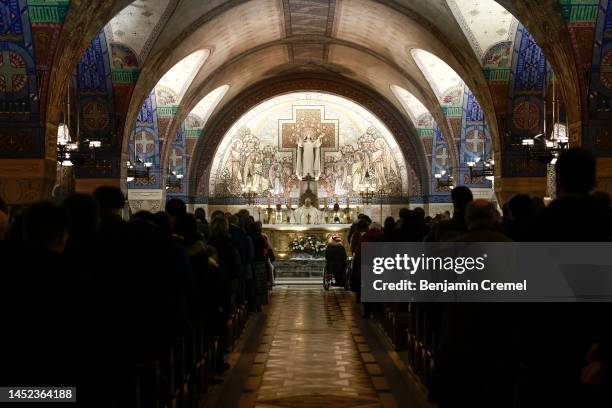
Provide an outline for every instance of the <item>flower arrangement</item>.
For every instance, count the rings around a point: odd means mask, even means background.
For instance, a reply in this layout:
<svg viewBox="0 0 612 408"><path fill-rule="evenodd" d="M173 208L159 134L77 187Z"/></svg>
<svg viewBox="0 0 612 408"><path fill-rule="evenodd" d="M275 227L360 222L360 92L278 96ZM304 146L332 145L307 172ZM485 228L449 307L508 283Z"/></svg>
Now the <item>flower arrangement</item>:
<svg viewBox="0 0 612 408"><path fill-rule="evenodd" d="M313 236L301 236L293 239L289 246L293 253L298 253L307 254L318 257L324 256L326 248L326 243L321 239L317 237Z"/></svg>

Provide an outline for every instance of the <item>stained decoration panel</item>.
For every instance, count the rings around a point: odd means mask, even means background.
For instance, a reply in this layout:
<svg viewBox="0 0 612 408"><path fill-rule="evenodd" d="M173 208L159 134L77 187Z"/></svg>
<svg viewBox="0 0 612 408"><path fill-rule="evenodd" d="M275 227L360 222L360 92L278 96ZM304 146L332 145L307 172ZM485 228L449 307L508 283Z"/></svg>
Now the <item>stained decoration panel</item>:
<svg viewBox="0 0 612 408"><path fill-rule="evenodd" d="M78 101L78 111L80 123L80 140L96 140L102 143L100 154L108 164L104 166L81 166L75 170L78 178L103 178L118 177L120 173L120 158L115 155L109 154L109 148L116 142L117 132L117 116L115 112L114 89L112 85L111 55L105 33L102 29L95 37L79 61L74 78L76 85Z"/></svg>
<svg viewBox="0 0 612 408"><path fill-rule="evenodd" d="M469 168L466 163L473 162L484 161L492 157L492 140L489 126L486 122L483 110L472 92L466 88L465 92L466 96L464 102L464 115L462 119L461 150L461 167L459 171L460 184L473 187L486 188L492 188L491 182L487 180L483 177L478 179L473 179L469 177Z"/></svg>
<svg viewBox="0 0 612 408"><path fill-rule="evenodd" d="M26 0L0 0L0 119L7 124L0 133L0 157L12 158L41 157L45 153L44 130L39 113L40 101L40 96L37 79L37 69L33 44L32 28Z"/></svg>
<svg viewBox="0 0 612 408"><path fill-rule="evenodd" d="M162 172L160 158L160 145L159 132L155 91L153 90L144 102L138 115L136 124L130 136L129 145L129 160L134 163L142 162L140 163L148 162L152 163L149 178L138 178L127 184L129 189L162 189Z"/></svg>
<svg viewBox="0 0 612 408"><path fill-rule="evenodd" d="M546 92L545 88L546 78L552 71L542 50L538 45L533 37L524 26L519 25L514 44L512 72L509 87L507 107L508 127L503 142L506 147L503 152L502 159L502 173L504 177L516 177L543 176L546 170L542 164L534 160L529 160L528 155L522 145L522 139L535 136L543 131L543 117L545 96Z"/></svg>
<svg viewBox="0 0 612 408"><path fill-rule="evenodd" d="M409 195L409 190L409 168L394 137L378 119L364 108L344 98L329 94L313 92L298 92L275 97L255 107L236 122L223 139L217 151L212 167L209 188L211 196L222 197L238 196L249 179L261 195L269 195L277 197L297 197L299 193L299 180L296 174L298 140L320 140L320 176L317 184L319 198L332 197L342 198L359 194L368 174L377 188L384 187L389 195L397 197Z"/></svg>
<svg viewBox="0 0 612 408"><path fill-rule="evenodd" d="M603 0L601 5L602 7L597 25L597 29L595 45L593 55L593 62L592 77L590 93L595 97L590 98L590 110L594 117L602 117L609 116L612 111L612 0Z"/></svg>

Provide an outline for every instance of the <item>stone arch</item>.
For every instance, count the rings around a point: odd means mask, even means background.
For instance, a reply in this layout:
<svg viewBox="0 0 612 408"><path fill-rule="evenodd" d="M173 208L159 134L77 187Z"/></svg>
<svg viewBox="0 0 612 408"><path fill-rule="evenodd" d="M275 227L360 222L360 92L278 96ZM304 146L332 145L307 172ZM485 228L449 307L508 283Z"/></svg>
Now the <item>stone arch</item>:
<svg viewBox="0 0 612 408"><path fill-rule="evenodd" d="M192 158L189 173L189 196L193 198L201 192L203 186L207 190L210 170L217 147L231 126L252 108L271 97L295 91L303 91L308 90L326 92L347 98L359 104L378 118L395 137L402 150L406 162L413 165L415 175L408 174L408 178L416 176L418 183L418 191L425 196L429 194L428 179L428 170L425 153L412 124L407 122L396 107L375 91L340 78L328 78L321 76L306 76L302 77L283 78L261 82L243 92L226 104L225 108L211 118L210 125L206 127L208 136L199 140Z"/></svg>

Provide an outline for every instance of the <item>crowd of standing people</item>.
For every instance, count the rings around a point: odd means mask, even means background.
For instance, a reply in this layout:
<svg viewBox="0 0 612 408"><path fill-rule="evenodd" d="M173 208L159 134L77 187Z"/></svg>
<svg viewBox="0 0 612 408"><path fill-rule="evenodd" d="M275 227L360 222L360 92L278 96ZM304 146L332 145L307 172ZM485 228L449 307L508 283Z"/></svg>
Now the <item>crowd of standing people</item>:
<svg viewBox="0 0 612 408"><path fill-rule="evenodd" d="M426 312L428 326L436 337L435 363L429 391L430 400L442 407L491 407L538 406L565 407L610 406L612 399L610 384L612 330L608 320L612 311L608 303L490 304L419 304ZM596 160L590 152L582 149L564 151L556 164L557 198L545 206L543 199L523 194L514 196L499 212L496 204L490 200L474 199L470 189L461 185L452 190L453 214L439 214L433 218L426 216L422 208L401 209L398 221L389 216L382 226L363 214L351 227L351 248L353 253L352 288L360 302L361 274L360 268L361 242L604 242L612 240L612 210L610 196L604 192L593 192L596 186ZM379 304L363 303L364 316L368 318Z"/></svg>
<svg viewBox="0 0 612 408"><path fill-rule="evenodd" d="M6 323L1 362L2 366L0 383L7 385L73 385L78 387L80 401L92 406L109 406L109 401L123 399L115 393L130 387L129 367L157 359L176 338L187 335L194 327L204 326L208 332L220 337L216 375L230 367L223 359L226 343L223 338L228 317L242 304L255 313L267 303L271 279L270 259L273 255L261 227L245 209L236 214L214 212L208 221L202 208L190 215L181 199L169 199L164 211L153 213L146 211L136 212L127 223L121 216L125 201L123 193L115 187L100 187L92 194L74 194L61 203L41 202L8 216L7 206L0 201L0 257L2 264L0 277L2 321ZM211 382L219 381L219 377L210 377Z"/></svg>
<svg viewBox="0 0 612 408"><path fill-rule="evenodd" d="M126 222L120 217L126 201L120 189L102 186L92 194L74 194L61 203L41 202L10 215L7 206L0 200L1 314L5 332L2 353L2 384L78 385L82 399L92 394L101 407L105 399L121 398L111 391L123 389L125 367L155 359L156 354L197 325L203 325L218 336L223 336L223 325L240 304L257 313L267 303L272 277L273 253L262 227L245 209L234 214L215 211L208 221L202 208L190 215L183 201L171 198L162 212L139 211ZM435 368L429 388L431 400L441 407L510 407L519 398L534 406L588 406L610 400L611 337L607 304L425 304L429 327L436 332ZM389 216L382 226L361 214L348 235L353 258L349 284L360 303L360 270L361 242L511 242L587 242L610 241L612 234L612 211L610 195L593 191L596 186L596 161L585 149L565 150L557 162L557 198L545 206L542 199L518 194L502 207L501 215L493 201L474 199L468 187L456 187L451 191L454 213L428 217L422 208L400 210L398 221ZM347 260L341 240L331 240L328 252L344 270ZM216 366L219 374L228 368L220 352ZM378 305L365 302L364 314L367 318Z"/></svg>

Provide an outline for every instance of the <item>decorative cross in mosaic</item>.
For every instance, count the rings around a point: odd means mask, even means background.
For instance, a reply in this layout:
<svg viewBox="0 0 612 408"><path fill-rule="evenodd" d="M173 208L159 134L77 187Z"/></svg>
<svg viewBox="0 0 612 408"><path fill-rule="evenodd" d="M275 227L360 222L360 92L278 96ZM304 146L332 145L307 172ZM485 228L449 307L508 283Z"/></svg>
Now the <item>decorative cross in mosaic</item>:
<svg viewBox="0 0 612 408"><path fill-rule="evenodd" d="M539 107L533 103L525 101L521 103L514 109L513 116L513 120L515 125L518 129L525 130L530 130L534 128L538 125L539 121Z"/></svg>
<svg viewBox="0 0 612 408"><path fill-rule="evenodd" d="M147 156L153 153L154 149L154 144L153 135L145 131L141 131L136 137L136 149L137 153L143 153Z"/></svg>
<svg viewBox="0 0 612 408"><path fill-rule="evenodd" d="M600 66L600 80L605 87L612 90L612 51L609 51L602 59Z"/></svg>
<svg viewBox="0 0 612 408"><path fill-rule="evenodd" d="M468 138L466 138L466 147L470 153L477 153L480 151L480 147L484 139L484 135L478 128L473 131L468 133Z"/></svg>
<svg viewBox="0 0 612 408"><path fill-rule="evenodd" d="M292 120L280 120L280 127L281 132L280 137L281 148L294 148L297 146L296 141L296 137L303 137L305 131L312 130L317 134L314 135L315 139L319 134L323 134L322 144L322 148L336 148L336 136L338 132L339 125L337 120L328 120L324 119L324 108L307 109L298 108L294 110L294 116Z"/></svg>
<svg viewBox="0 0 612 408"><path fill-rule="evenodd" d="M90 129L97 130L102 129L106 127L108 123L108 113L105 105L98 102L90 102L83 107L83 117L87 125Z"/></svg>
<svg viewBox="0 0 612 408"><path fill-rule="evenodd" d="M172 169L179 169L182 165L182 157L181 153L178 149L174 148L170 157L171 165Z"/></svg>
<svg viewBox="0 0 612 408"><path fill-rule="evenodd" d="M449 157L448 152L446 148L442 148L438 150L438 154L436 156L436 160L438 165L442 167L446 167L448 162Z"/></svg>
<svg viewBox="0 0 612 408"><path fill-rule="evenodd" d="M25 84L25 80L27 73L24 61L19 55L9 50L3 50L0 55L0 75L4 80L4 92L16 92L21 90Z"/></svg>

